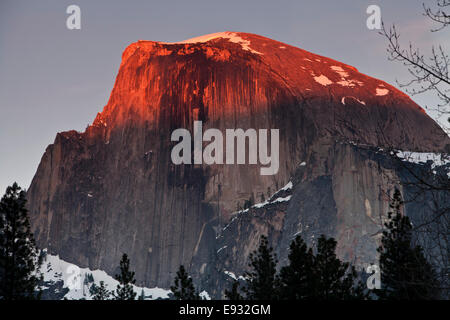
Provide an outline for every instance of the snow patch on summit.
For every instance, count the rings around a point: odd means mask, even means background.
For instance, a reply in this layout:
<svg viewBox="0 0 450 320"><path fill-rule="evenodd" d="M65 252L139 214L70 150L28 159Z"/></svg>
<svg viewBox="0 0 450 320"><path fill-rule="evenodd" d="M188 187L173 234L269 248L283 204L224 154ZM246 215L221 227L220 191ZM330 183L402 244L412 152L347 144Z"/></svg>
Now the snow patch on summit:
<svg viewBox="0 0 450 320"><path fill-rule="evenodd" d="M383 96L388 94L389 92L389 90L384 88L378 87L376 89L376 95L379 96Z"/></svg>
<svg viewBox="0 0 450 320"><path fill-rule="evenodd" d="M330 67L334 72L338 73L341 78L341 81L338 81L337 84L348 87L355 87L356 85L360 86L364 84L360 81L352 79L347 79L349 76L348 72L345 71L342 67L338 66L332 66Z"/></svg>
<svg viewBox="0 0 450 320"><path fill-rule="evenodd" d="M344 78L349 76L348 75L348 74L342 67L338 66L331 66L331 69L337 73L342 77Z"/></svg>
<svg viewBox="0 0 450 320"><path fill-rule="evenodd" d="M235 33L226 31L228 32L221 32L209 34L201 36L188 39L183 41L171 43L165 43L168 44L181 44L200 43L204 43L217 38L223 38L227 39L231 42L240 44L243 50L249 51L256 54L262 55L262 53L252 49L250 46L250 40L245 40Z"/></svg>
<svg viewBox="0 0 450 320"><path fill-rule="evenodd" d="M324 86L326 86L332 84L333 82L325 76L323 75L319 75L321 76L314 76L314 80L320 84Z"/></svg>

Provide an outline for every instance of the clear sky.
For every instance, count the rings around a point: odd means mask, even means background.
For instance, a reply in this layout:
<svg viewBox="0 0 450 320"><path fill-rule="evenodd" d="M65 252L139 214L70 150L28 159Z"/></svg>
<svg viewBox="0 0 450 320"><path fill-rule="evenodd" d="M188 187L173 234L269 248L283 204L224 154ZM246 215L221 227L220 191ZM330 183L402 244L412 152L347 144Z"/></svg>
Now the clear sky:
<svg viewBox="0 0 450 320"><path fill-rule="evenodd" d="M366 27L367 7L372 4L380 6L383 21L389 24L396 22L405 45L410 40L421 47L427 54L432 43L442 43L446 48L450 48L450 31L430 33L432 25L422 14L422 2L434 3L430 0L351 0L290 0L228 0L224 1L204 0L157 1L131 0L126 1L100 0L0 0L0 194L4 193L5 187L15 181L27 189L46 147L53 142L57 132L75 129L82 132L107 102L120 64L122 52L127 45L139 39L174 42L205 34L223 31L237 31L255 33L335 59L356 67L361 72L388 82L395 85L395 80L408 80L406 71L401 65L387 61L385 39ZM66 9L71 3L81 7L81 30L68 30L66 26ZM421 106L433 106L438 102L432 95L412 97Z"/></svg>

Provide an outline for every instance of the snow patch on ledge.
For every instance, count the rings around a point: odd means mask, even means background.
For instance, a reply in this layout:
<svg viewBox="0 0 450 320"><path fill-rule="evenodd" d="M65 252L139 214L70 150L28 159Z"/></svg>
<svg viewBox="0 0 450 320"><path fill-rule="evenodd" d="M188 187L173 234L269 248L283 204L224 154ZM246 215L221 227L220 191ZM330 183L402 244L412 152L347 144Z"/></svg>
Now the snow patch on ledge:
<svg viewBox="0 0 450 320"><path fill-rule="evenodd" d="M289 195L285 197L279 197L274 200L270 201L273 197L273 196L282 191L287 191L292 189L293 188L293 184L290 180L285 186L271 195L272 196L267 200L263 202L254 204L251 208L262 208L266 206L266 205L273 204L281 202L286 202L290 200L291 199L291 195ZM248 212L250 208L248 208L233 213L234 217L230 220L230 222L221 230L224 231L238 218L240 214L243 214ZM303 162L299 165L301 166L305 166L307 162ZM221 248L216 252L218 253L225 248ZM221 236L219 235L215 237L217 239Z"/></svg>
<svg viewBox="0 0 450 320"><path fill-rule="evenodd" d="M204 43L217 38L223 38L227 39L231 42L240 44L243 50L249 51L256 54L262 55L262 53L252 49L250 46L250 40L245 40L239 36L235 33L226 31L227 32L221 32L209 34L201 36L188 39L183 41L171 43L164 43L167 44L181 44L200 43Z"/></svg>
<svg viewBox="0 0 450 320"><path fill-rule="evenodd" d="M292 189L293 185L291 181L289 181L284 187L280 189L280 191L283 190L283 191Z"/></svg>
<svg viewBox="0 0 450 320"><path fill-rule="evenodd" d="M290 200L291 199L291 195L290 195L286 197L279 197L276 199L272 201L267 201L260 203L258 203L252 206L252 208L262 208L266 206L266 205L273 204L281 202L286 202ZM246 210L248 210L247 208Z"/></svg>
<svg viewBox="0 0 450 320"><path fill-rule="evenodd" d="M291 199L291 195L290 195L286 197L279 197L270 203L285 202L286 202L290 200Z"/></svg>
<svg viewBox="0 0 450 320"><path fill-rule="evenodd" d="M237 280L237 278L233 272L225 270L224 273L225 274L235 280Z"/></svg>
<svg viewBox="0 0 450 320"><path fill-rule="evenodd" d="M282 191L286 191L292 189L293 187L293 185L291 181L289 181L284 187L280 189L276 192L267 200L263 202L254 204L251 208L261 208L269 204L274 204L272 203L280 202L289 201L291 197L290 195L286 197L282 198L283 197L278 197L277 199L270 201L270 200L273 196L274 195ZM250 209L247 209L239 211L236 213L243 213L248 211ZM302 163L301 166L303 165ZM234 219L233 217L233 219L232 222Z"/></svg>
<svg viewBox="0 0 450 320"><path fill-rule="evenodd" d="M203 291L199 293L201 294L199 294L201 299L204 300L211 300L211 298L208 293L207 291L203 290Z"/></svg>
<svg viewBox="0 0 450 320"><path fill-rule="evenodd" d="M236 277L236 276L233 272L225 270L224 273L225 274L235 280L242 280L246 281L246 278L242 276Z"/></svg>
<svg viewBox="0 0 450 320"><path fill-rule="evenodd" d="M351 96L344 96L343 98L342 96L341 102L344 106L345 104L345 100L346 98L350 98L354 99L359 103L363 105L366 105L365 101L360 100L355 97Z"/></svg>
<svg viewBox="0 0 450 320"><path fill-rule="evenodd" d="M216 253L218 254L219 253L223 250L227 248L227 245L224 246L218 249Z"/></svg>
<svg viewBox="0 0 450 320"><path fill-rule="evenodd" d="M433 169L436 167L442 166L450 164L450 158L448 154L438 153L422 152L400 151L396 152L397 157L404 161L419 164L424 164L430 161L431 163L431 168Z"/></svg>

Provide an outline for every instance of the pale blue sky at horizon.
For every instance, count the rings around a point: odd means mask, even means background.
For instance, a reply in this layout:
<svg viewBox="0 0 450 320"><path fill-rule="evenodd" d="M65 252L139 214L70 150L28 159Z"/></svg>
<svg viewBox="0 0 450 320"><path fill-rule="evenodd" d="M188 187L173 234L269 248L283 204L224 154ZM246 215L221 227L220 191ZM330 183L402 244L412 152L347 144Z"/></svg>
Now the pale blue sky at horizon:
<svg viewBox="0 0 450 320"><path fill-rule="evenodd" d="M367 7L372 4L380 6L382 18L386 24L395 23L400 31L402 43L407 45L410 40L428 54L432 44L442 44L447 51L450 46L449 28L437 33L429 32L433 25L423 14L422 0L372 1L359 0L289 1L280 0L240 1L167 1L43 0L33 1L13 0L0 0L0 194L15 180L24 188L28 188L46 147L53 142L57 132L72 130L83 131L107 103L120 63L123 50L131 43L140 39L173 42L220 31L238 31L258 34L352 65L363 73L396 85L396 80L408 80L407 70L399 64L387 61L386 40L375 31L366 27ZM66 9L71 3L81 7L81 30L67 30L66 25ZM439 101L432 95L411 97L421 106L435 106ZM431 5L435 1L425 1Z"/></svg>

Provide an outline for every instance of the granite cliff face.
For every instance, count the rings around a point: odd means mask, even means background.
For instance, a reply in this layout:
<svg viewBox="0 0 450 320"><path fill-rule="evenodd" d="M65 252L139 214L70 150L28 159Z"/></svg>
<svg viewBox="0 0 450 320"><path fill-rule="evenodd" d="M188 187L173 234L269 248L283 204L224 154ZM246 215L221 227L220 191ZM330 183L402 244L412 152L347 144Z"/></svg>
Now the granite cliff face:
<svg viewBox="0 0 450 320"><path fill-rule="evenodd" d="M387 199L382 195L393 187L393 182L399 175L396 169L382 164L381 158L366 148L391 147L406 150L433 152L448 151L450 140L433 120L407 96L388 84L360 73L354 67L254 34L225 32L174 43L139 41L127 47L108 103L85 132L70 131L57 134L54 143L47 148L28 192L32 224L38 244L68 261L113 273L123 252L129 253L139 284L168 288L180 263L184 264L203 286L218 296L224 270L244 271L247 253L254 249L261 234L267 233L280 256L285 256L292 235L299 232L309 239L320 232L335 236L339 242L338 252L342 258L363 263L375 260L375 249L382 216L386 213ZM174 165L171 160L171 133L178 128L192 129L195 120L202 120L204 129L217 128L223 132L228 128L280 129L279 166L277 175L260 176L260 165ZM257 201L274 195L266 205L236 214L237 206L252 197ZM293 186L276 193L291 180Z"/></svg>

